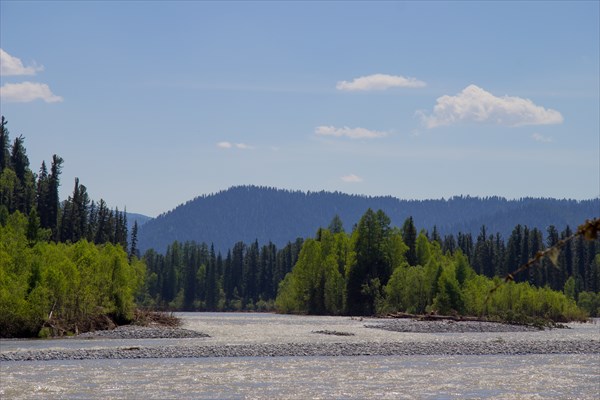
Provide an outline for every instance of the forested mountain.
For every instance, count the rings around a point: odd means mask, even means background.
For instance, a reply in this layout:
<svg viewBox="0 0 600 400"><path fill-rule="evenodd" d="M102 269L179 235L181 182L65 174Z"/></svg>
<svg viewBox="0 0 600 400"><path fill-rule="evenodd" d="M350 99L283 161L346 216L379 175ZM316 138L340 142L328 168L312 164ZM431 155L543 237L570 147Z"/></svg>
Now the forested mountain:
<svg viewBox="0 0 600 400"><path fill-rule="evenodd" d="M336 192L304 192L252 186L238 186L214 194L198 197L140 226L138 247L143 251L151 248L164 253L167 247L176 240L181 242L190 241L213 243L216 251L225 251L238 241L266 243L270 241L280 247L299 237L311 237L319 227L327 226L335 215L339 215L346 230L351 230L367 208L382 209L390 218L392 226L402 226L407 217L412 216L416 225L431 232L434 226L442 237L447 234L468 233L476 236L484 224L490 233L499 232L504 240L508 238L515 226L519 224L544 231L551 225L558 227L575 227L584 221L600 214L600 198L582 201L570 200L527 198L512 201L501 197L477 197L461 196L437 200L401 200L390 196L376 197L352 195Z"/></svg>

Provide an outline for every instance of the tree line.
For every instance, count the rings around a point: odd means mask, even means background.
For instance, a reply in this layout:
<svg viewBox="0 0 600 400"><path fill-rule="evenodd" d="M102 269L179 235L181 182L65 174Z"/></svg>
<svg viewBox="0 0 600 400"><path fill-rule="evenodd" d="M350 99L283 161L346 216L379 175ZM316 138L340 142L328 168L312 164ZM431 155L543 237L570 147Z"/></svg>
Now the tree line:
<svg viewBox="0 0 600 400"><path fill-rule="evenodd" d="M493 234L488 233L486 227L482 226L475 240L471 234L459 233L456 238L452 235L448 235L443 238L436 234L435 228L431 235L424 231L425 236L438 244L441 248L443 253L452 253L459 249L467 258L470 264L477 273L490 278L497 276L504 276L533 257L540 251L556 245L559 241L569 237L573 234L573 230L567 225L560 233L555 226L551 225L547 228L545 239L543 232L536 228L531 229L526 226L517 225L505 241L499 233ZM597 256L600 252L600 241L585 240L582 236L578 236L572 241L567 243L559 254L557 266L550 260L546 259L536 268L532 268L525 274L514 277L519 282L526 281L533 285L540 287L547 286L554 290L562 290L569 279L574 281L575 289L577 293L584 291L595 292L600 291L600 267L597 260Z"/></svg>
<svg viewBox="0 0 600 400"><path fill-rule="evenodd" d="M560 233L552 226L545 241L540 231L518 225L505 242L499 234L488 234L484 226L475 241L470 234L446 235L442 239L435 229L430 233L422 229L419 234L412 218L408 217L401 228L392 227L389 217L381 210L375 212L369 209L350 233L346 233L339 215L335 216L328 227L319 229L314 237L289 243L281 249L271 242L261 247L257 240L249 244L238 242L224 256L210 245L191 242L170 244L164 256L151 249L144 254L148 273L142 303L148 306L192 311L269 310L315 314L335 314L368 315L395 310L422 312L430 311L468 313L483 312L482 298L498 278L511 271L543 249L570 235L572 230L568 227ZM515 277L519 284L500 289L497 296L508 296L524 290L517 298L538 297L537 302L549 310L537 314L548 314L559 320L561 306L575 315L573 304L578 302L590 315L597 315L600 304L600 266L599 243L578 238L564 247L559 256L557 267L547 259L527 274ZM497 306L496 313L509 302L505 299L493 300L485 307ZM553 311L543 298L557 298Z"/></svg>
<svg viewBox="0 0 600 400"><path fill-rule="evenodd" d="M349 234L332 228L319 230L316 236L305 241L295 266L281 283L276 302L277 309L282 312L318 314L372 315L398 311L418 314L429 313L485 316L510 321L527 321L537 318L562 321L584 318L586 312L590 315L598 315L600 299L596 291L577 291L577 287L597 287L600 267L600 255L595 252L590 267L595 283L590 283L574 269L560 274L571 272L560 291L554 290L547 285L537 286L525 277L520 283L512 282L498 287L499 276L489 277L472 269L467 250L472 249L471 257L480 256L481 248L490 238L483 234L478 247L470 245L468 238L459 238L454 249L446 248L454 239L448 238L442 242L433 234L430 239L424 230L418 234L411 218L407 219L401 229L391 227L389 218L380 210L376 212L369 209L360 220L356 228ZM514 237L509 238L501 265L510 270L517 268L528 253L522 246L525 241L515 239L525 228L516 227ZM567 258L574 257L568 247L563 250L560 262L566 263ZM543 270L555 268L543 265L537 268ZM485 266L493 274L497 273L492 266Z"/></svg>
<svg viewBox="0 0 600 400"><path fill-rule="evenodd" d="M224 256L205 243L187 242L183 243L175 242L170 245L164 255L149 249L143 256L147 269L144 294L140 301L143 306L153 308L192 311L234 311L247 310L266 311L273 310L279 283L296 263L303 242L300 238L279 249L272 242L260 247L257 240L249 244L238 242Z"/></svg>

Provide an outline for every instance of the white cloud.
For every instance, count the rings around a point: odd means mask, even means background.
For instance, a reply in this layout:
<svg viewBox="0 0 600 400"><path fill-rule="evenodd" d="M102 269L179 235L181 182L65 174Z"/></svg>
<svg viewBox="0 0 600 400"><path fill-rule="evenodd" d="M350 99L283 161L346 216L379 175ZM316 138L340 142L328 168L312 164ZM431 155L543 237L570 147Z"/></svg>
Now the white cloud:
<svg viewBox="0 0 600 400"><path fill-rule="evenodd" d="M0 49L0 75L5 76L33 75L35 75L36 72L44 70L43 66L31 66L25 67L20 59L12 56L2 49Z"/></svg>
<svg viewBox="0 0 600 400"><path fill-rule="evenodd" d="M244 143L232 143L227 141L217 142L217 147L224 149L239 148L237 149L247 150L254 149L254 146L249 145Z"/></svg>
<svg viewBox="0 0 600 400"><path fill-rule="evenodd" d="M394 87L417 88L426 86L426 83L415 78L382 74L375 74L373 75L365 76L357 78L350 82L346 81L339 81L336 86L337 90L352 91L385 90Z"/></svg>
<svg viewBox="0 0 600 400"><path fill-rule="evenodd" d="M31 102L39 99L49 103L62 102L64 98L54 95L47 84L31 82L23 82L21 83L8 83L0 87L0 96L4 102Z"/></svg>
<svg viewBox="0 0 600 400"><path fill-rule="evenodd" d="M360 177L354 174L348 174L350 175L343 176L342 175L341 180L347 183L358 183L363 182L363 178Z"/></svg>
<svg viewBox="0 0 600 400"><path fill-rule="evenodd" d="M354 139L370 139L383 137L387 136L388 132L370 130L363 128L359 127L355 128L351 128L347 127L337 128L333 126L318 126L315 130L315 134L322 136L347 137Z"/></svg>
<svg viewBox="0 0 600 400"><path fill-rule="evenodd" d="M563 122L563 118L560 112L535 105L531 100L522 98L509 96L497 97L475 85L470 85L456 96L446 96L439 97L431 115L427 115L422 112L419 112L426 127L431 128L465 122L489 123L514 127L528 125L537 125L558 124Z"/></svg>
<svg viewBox="0 0 600 400"><path fill-rule="evenodd" d="M543 136L542 134L538 133L534 133L533 132L532 137L535 141L545 143L549 143L553 142L553 138L551 137Z"/></svg>
<svg viewBox="0 0 600 400"><path fill-rule="evenodd" d="M233 147L232 143L224 141L223 142L219 142L217 143L217 147L225 149L228 149Z"/></svg>

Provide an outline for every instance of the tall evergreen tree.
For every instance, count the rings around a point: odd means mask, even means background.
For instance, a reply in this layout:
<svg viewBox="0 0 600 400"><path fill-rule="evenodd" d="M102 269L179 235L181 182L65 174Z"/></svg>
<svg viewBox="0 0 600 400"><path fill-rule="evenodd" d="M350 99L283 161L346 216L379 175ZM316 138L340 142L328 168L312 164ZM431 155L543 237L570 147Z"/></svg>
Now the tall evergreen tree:
<svg viewBox="0 0 600 400"><path fill-rule="evenodd" d="M386 253L391 232L389 217L380 210L376 213L369 208L359 221L355 234L355 242L356 262L350 269L347 279L347 310L350 315L372 315L375 311L375 302L378 288L377 285L385 285L389 279L393 268L391 261ZM415 263L417 262L415 248Z"/></svg>
<svg viewBox="0 0 600 400"><path fill-rule="evenodd" d="M58 242L59 231L58 230L59 202L59 196L60 176L62 168L63 159L55 154L52 158L51 170L49 176L48 195L46 207L48 218L49 227L52 231L53 239Z"/></svg>
<svg viewBox="0 0 600 400"><path fill-rule="evenodd" d="M40 223L43 228L51 229L54 225L51 223L49 205L49 185L50 185L48 172L45 161L42 162L38 175L36 195L37 201L37 208L40 220Z"/></svg>
<svg viewBox="0 0 600 400"><path fill-rule="evenodd" d="M139 259L139 251L137 247L138 237L138 224L135 220L132 229L130 244L129 257L130 261L133 257L138 257Z"/></svg>
<svg viewBox="0 0 600 400"><path fill-rule="evenodd" d="M3 115L0 122L0 176L6 167L10 166L9 132L6 126L8 122Z"/></svg>
<svg viewBox="0 0 600 400"><path fill-rule="evenodd" d="M35 201L35 178L29 167L29 161L24 144L24 136L18 136L13 143L10 158L10 164L16 176L16 183L14 186L13 202L14 207L11 211L19 211L25 214L28 214Z"/></svg>
<svg viewBox="0 0 600 400"><path fill-rule="evenodd" d="M406 254L406 261L412 266L417 265L418 259L417 261L416 246L417 233L412 216L405 220L402 229L402 238L405 244L408 246L408 250Z"/></svg>

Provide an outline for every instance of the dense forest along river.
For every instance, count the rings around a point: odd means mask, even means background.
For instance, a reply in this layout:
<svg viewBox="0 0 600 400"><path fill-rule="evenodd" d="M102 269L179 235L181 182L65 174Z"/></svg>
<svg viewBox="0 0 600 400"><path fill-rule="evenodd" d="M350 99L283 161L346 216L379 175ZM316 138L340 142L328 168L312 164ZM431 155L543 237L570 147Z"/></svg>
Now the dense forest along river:
<svg viewBox="0 0 600 400"><path fill-rule="evenodd" d="M367 327L382 324L383 320L263 314L225 313L181 313L185 328L209 334L208 338L168 339L106 339L0 340L0 395L1 399L144 399L343 398L435 399L456 398L550 398L597 399L600 392L600 324L569 324L570 329L557 329L538 331L482 332L458 332L455 323L442 323L441 329L425 328L445 332L399 332ZM50 361L6 361L6 359L24 359L50 355ZM124 358L118 359L88 357L95 351ZM379 355L387 348L400 355ZM214 356L196 356L208 348ZM240 351L250 351L253 356L238 356ZM330 352L339 352L340 356L322 356ZM269 354L271 348L279 348L277 355ZM420 329L416 322L408 322L408 326ZM472 349L482 349L487 354L479 354Z"/></svg>

